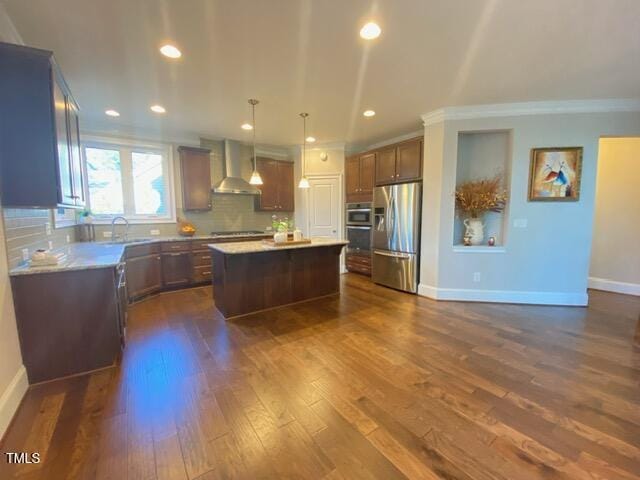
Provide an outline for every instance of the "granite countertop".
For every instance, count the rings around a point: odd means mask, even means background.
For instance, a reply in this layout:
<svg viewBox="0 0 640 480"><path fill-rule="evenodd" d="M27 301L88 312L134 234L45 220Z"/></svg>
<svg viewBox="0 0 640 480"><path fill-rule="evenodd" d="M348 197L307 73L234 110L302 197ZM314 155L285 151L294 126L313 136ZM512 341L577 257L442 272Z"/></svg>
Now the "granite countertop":
<svg viewBox="0 0 640 480"><path fill-rule="evenodd" d="M313 237L310 244L301 244L277 246L270 245L262 241L235 242L208 244L208 248L227 254L241 254L276 251L282 250L308 248L328 246L343 246L349 243L346 241L323 237Z"/></svg>
<svg viewBox="0 0 640 480"><path fill-rule="evenodd" d="M54 249L52 253L62 253L67 256L63 261L56 265L32 267L27 263L16 267L10 270L9 275L13 276L55 272L73 270L81 270L114 267L123 260L125 250L127 246L149 244L162 242L216 240L229 240L241 238L260 238L272 235L267 233L259 234L235 235L202 235L190 237L178 236L167 236L138 239L133 239L127 242L82 242L72 243L58 249Z"/></svg>

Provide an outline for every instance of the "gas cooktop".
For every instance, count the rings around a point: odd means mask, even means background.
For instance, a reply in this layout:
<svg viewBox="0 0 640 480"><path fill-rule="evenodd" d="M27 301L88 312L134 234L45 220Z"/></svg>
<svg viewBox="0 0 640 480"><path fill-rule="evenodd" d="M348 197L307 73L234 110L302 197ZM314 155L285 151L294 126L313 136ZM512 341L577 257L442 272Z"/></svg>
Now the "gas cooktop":
<svg viewBox="0 0 640 480"><path fill-rule="evenodd" d="M263 235L264 233L263 231L249 230L247 231L227 231L211 232L211 235L215 237L218 236L244 236L259 235Z"/></svg>

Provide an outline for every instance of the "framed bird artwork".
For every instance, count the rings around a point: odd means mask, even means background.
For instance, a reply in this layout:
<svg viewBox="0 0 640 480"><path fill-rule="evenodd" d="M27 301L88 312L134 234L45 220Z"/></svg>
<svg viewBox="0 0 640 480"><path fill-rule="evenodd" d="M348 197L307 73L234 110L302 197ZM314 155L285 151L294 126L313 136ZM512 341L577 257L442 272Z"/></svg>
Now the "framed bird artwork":
<svg viewBox="0 0 640 480"><path fill-rule="evenodd" d="M583 147L553 147L551 148L532 148L531 153L531 159L529 185L529 201L578 201L580 194L580 184Z"/></svg>

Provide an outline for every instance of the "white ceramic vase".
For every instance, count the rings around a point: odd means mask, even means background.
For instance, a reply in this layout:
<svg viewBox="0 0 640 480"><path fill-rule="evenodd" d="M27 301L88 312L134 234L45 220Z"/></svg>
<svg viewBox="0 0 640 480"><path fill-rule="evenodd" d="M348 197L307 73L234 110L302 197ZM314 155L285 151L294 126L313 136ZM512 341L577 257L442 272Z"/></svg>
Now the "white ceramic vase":
<svg viewBox="0 0 640 480"><path fill-rule="evenodd" d="M484 223L478 218L469 218L464 220L464 224L466 228L465 235L471 239L471 245L475 246L482 245L484 240Z"/></svg>
<svg viewBox="0 0 640 480"><path fill-rule="evenodd" d="M287 242L288 234L286 231L282 231L284 232L279 232L275 233L273 238L275 243L283 243Z"/></svg>

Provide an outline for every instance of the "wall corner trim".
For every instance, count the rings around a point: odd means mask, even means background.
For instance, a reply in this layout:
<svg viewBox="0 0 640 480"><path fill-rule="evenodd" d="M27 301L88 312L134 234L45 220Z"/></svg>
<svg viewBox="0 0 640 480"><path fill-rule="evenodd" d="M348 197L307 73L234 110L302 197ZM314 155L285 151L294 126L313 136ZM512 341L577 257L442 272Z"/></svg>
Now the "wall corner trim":
<svg viewBox="0 0 640 480"><path fill-rule="evenodd" d="M588 282L588 287L592 289L612 292L630 295L640 296L640 284L622 282L611 280L595 277L589 277Z"/></svg>
<svg viewBox="0 0 640 480"><path fill-rule="evenodd" d="M0 397L0 439L4 436L5 432L14 416L28 388L28 382L27 373L24 365L21 365L14 377Z"/></svg>
<svg viewBox="0 0 640 480"><path fill-rule="evenodd" d="M540 305L575 306L588 306L588 294L577 292L551 292L517 291L488 290L440 288L424 284L419 284L418 289L418 295L437 300L454 301L525 304Z"/></svg>
<svg viewBox="0 0 640 480"><path fill-rule="evenodd" d="M618 112L633 112L640 111L640 99L632 98L630 99L606 99L584 100L549 101L524 102L446 107L423 114L421 117L425 126L436 124L448 120L459 120L480 118L554 114L603 113Z"/></svg>

